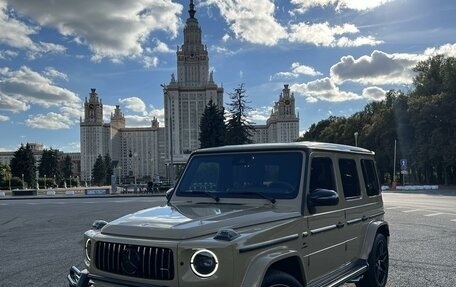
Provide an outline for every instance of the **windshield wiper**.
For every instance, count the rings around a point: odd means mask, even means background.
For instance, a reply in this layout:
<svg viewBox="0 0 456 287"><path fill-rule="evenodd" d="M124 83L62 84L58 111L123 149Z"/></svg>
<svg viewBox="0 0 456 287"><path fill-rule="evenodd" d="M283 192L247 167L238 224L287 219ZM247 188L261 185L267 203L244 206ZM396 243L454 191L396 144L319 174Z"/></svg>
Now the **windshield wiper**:
<svg viewBox="0 0 456 287"><path fill-rule="evenodd" d="M200 194L205 195L212 198L217 202L221 201L220 200L220 198L212 192L207 191L203 190L189 190L188 194L189 193L196 194Z"/></svg>
<svg viewBox="0 0 456 287"><path fill-rule="evenodd" d="M239 194L248 195L256 195L260 197L270 201L273 205L274 204L276 203L276 199L268 196L261 192L251 191L242 191L244 192L239 192Z"/></svg>

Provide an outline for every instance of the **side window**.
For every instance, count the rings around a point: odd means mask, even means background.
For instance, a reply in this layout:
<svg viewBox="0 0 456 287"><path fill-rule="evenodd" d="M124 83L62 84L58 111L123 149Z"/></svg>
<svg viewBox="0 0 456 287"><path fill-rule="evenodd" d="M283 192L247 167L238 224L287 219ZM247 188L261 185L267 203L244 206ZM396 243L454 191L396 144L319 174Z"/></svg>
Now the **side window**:
<svg viewBox="0 0 456 287"><path fill-rule="evenodd" d="M345 198L349 198L358 197L361 195L359 180L358 174L357 172L356 161L352 159L339 159L339 168L343 189Z"/></svg>
<svg viewBox="0 0 456 287"><path fill-rule="evenodd" d="M374 162L373 160L361 160L362 170L364 178L365 185L366 191L368 196L374 196L379 194L380 192L377 175Z"/></svg>
<svg viewBox="0 0 456 287"><path fill-rule="evenodd" d="M331 159L326 157L316 157L312 159L311 166L310 182L309 185L310 193L316 189L323 189L336 190L335 183L333 168L333 164Z"/></svg>

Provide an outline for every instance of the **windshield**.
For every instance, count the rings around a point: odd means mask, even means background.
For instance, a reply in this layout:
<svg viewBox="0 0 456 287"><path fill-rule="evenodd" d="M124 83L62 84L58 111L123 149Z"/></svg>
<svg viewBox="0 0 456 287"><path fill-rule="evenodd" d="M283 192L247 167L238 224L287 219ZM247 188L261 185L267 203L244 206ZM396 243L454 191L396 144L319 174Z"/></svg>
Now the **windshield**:
<svg viewBox="0 0 456 287"><path fill-rule="evenodd" d="M291 199L297 196L299 189L304 156L302 152L255 152L253 153L241 153L197 155L192 157L184 174L177 188L177 196L186 196L211 197L215 199L224 198L263 198L275 203L275 199Z"/></svg>

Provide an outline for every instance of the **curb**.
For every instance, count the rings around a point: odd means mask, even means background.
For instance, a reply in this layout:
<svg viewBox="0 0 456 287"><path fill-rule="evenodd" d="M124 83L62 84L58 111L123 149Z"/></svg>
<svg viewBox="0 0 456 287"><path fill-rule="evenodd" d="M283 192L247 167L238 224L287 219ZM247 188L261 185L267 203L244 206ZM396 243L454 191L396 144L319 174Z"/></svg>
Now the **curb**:
<svg viewBox="0 0 456 287"><path fill-rule="evenodd" d="M72 199L95 198L118 198L149 197L164 197L166 193L156 193L154 194L119 194L97 195L69 195L61 194L49 195L43 194L45 195L29 196L14 196L16 197L10 196L0 197L0 201L7 200L26 200L35 199L39 200L42 199Z"/></svg>

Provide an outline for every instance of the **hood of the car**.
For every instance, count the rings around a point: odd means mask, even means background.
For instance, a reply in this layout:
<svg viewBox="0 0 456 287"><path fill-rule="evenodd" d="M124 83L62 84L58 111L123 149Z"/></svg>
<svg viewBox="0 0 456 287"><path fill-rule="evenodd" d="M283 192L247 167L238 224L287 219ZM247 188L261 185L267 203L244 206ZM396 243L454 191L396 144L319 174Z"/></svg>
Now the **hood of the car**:
<svg viewBox="0 0 456 287"><path fill-rule="evenodd" d="M291 212L285 209L275 207L271 205L259 206L234 205L230 204L206 204L203 203L199 204L168 205L142 210L137 212L120 218L109 223L101 229L102 234L124 236L177 240L196 237L214 233L223 228L232 228L232 229L291 218L299 216L299 211Z"/></svg>

